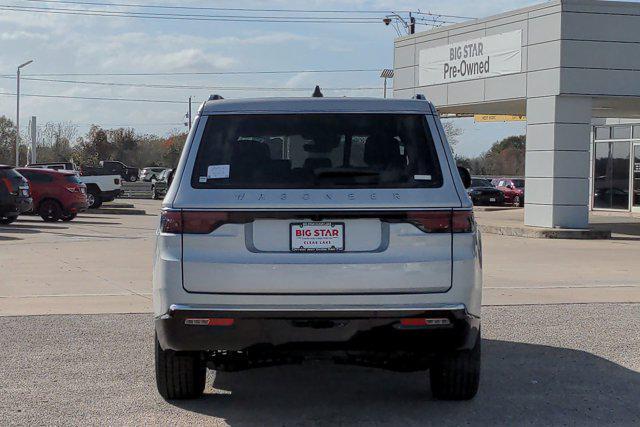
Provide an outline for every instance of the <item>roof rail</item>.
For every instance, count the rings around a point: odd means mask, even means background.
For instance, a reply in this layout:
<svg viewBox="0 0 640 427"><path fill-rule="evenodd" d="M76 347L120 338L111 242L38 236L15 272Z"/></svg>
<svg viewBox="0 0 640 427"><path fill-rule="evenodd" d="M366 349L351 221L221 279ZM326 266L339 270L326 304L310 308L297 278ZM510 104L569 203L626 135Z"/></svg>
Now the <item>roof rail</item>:
<svg viewBox="0 0 640 427"><path fill-rule="evenodd" d="M220 95L216 94L212 94L208 99L210 101L223 100L224 98Z"/></svg>
<svg viewBox="0 0 640 427"><path fill-rule="evenodd" d="M418 100L426 100L426 98L424 94L417 94L415 95L414 95L413 99Z"/></svg>

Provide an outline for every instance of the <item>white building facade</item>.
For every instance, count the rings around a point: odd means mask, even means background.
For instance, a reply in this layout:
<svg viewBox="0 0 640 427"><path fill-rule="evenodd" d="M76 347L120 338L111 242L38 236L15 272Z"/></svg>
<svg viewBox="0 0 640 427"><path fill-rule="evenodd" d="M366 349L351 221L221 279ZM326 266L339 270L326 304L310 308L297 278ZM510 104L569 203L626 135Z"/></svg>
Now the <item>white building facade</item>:
<svg viewBox="0 0 640 427"><path fill-rule="evenodd" d="M640 117L640 4L589 0L558 0L482 19L440 28L396 39L394 57L394 97L403 98L423 94L434 103L442 114L502 114L527 115L525 225L554 228L587 228L589 208L640 210L640 125L620 124Z"/></svg>

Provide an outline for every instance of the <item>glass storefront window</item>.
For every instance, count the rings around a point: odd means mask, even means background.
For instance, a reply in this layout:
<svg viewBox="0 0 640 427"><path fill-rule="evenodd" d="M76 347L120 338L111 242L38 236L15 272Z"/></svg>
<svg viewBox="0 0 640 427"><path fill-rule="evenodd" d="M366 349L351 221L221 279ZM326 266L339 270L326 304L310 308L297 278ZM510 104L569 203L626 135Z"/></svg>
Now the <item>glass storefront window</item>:
<svg viewBox="0 0 640 427"><path fill-rule="evenodd" d="M601 142L595 144L594 169L594 207L604 209L629 209L629 179L630 157L630 142L625 142Z"/></svg>
<svg viewBox="0 0 640 427"><path fill-rule="evenodd" d="M606 140L610 139L611 129L610 127L596 127L595 132L595 139L598 140Z"/></svg>
<svg viewBox="0 0 640 427"><path fill-rule="evenodd" d="M640 144L636 144L634 147L634 152L633 175L633 207L640 207Z"/></svg>
<svg viewBox="0 0 640 427"><path fill-rule="evenodd" d="M630 139L631 137L631 127L629 126L615 126L613 127L612 128L612 139Z"/></svg>
<svg viewBox="0 0 640 427"><path fill-rule="evenodd" d="M640 139L640 125L637 125L633 127L633 138L636 139Z"/></svg>

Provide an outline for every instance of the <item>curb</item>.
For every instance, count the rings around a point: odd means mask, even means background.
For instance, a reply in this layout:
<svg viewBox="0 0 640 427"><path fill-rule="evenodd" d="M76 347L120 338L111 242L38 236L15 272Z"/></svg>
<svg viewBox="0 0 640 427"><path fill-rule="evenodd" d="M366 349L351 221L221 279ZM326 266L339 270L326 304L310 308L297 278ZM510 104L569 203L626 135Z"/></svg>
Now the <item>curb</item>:
<svg viewBox="0 0 640 427"><path fill-rule="evenodd" d="M84 212L88 214L123 215L146 215L146 211L142 209L137 209L115 208L99 208L97 209L91 209Z"/></svg>
<svg viewBox="0 0 640 427"><path fill-rule="evenodd" d="M526 238L551 239L567 239L594 240L611 239L611 230L597 230L589 229L585 230L579 229L544 229L532 227L498 226L485 225L479 224L478 228L483 233Z"/></svg>

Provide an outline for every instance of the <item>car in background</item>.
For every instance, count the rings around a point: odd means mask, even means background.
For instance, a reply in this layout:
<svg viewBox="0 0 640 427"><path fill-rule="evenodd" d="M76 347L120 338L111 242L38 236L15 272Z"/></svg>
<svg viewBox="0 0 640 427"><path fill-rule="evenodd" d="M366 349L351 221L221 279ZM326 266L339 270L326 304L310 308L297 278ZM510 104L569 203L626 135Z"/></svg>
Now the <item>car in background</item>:
<svg viewBox="0 0 640 427"><path fill-rule="evenodd" d="M80 169L81 175L120 175L123 180L131 182L136 182L139 178L140 172L138 168L130 167L119 161L100 161L98 167L88 166L81 166Z"/></svg>
<svg viewBox="0 0 640 427"><path fill-rule="evenodd" d="M0 165L0 224L9 224L15 221L19 215L32 209L33 203L28 182L24 177L11 166L4 165Z"/></svg>
<svg viewBox="0 0 640 427"><path fill-rule="evenodd" d="M140 180L146 182L159 181L160 177L168 168L160 167L146 167L141 170L140 175Z"/></svg>
<svg viewBox="0 0 640 427"><path fill-rule="evenodd" d="M472 201L475 206L484 205L502 205L504 202L504 193L500 190L494 187L488 179L478 178L471 178L471 185L467 190L467 192Z"/></svg>
<svg viewBox="0 0 640 427"><path fill-rule="evenodd" d="M169 177L171 176L173 169L165 169L159 176L158 180L154 183L152 189L152 193L153 199L157 200L162 198L166 195L169 185Z"/></svg>
<svg viewBox="0 0 640 427"><path fill-rule="evenodd" d="M90 209L97 209L105 202L113 201L121 192L121 185L122 179L119 174L109 175L97 175L81 174L75 164L71 162L53 162L49 163L30 163L25 167L32 168L42 168L63 171L69 171L79 175L79 179L87 186L87 198ZM88 173L88 170L83 171Z"/></svg>
<svg viewBox="0 0 640 427"><path fill-rule="evenodd" d="M33 200L32 213L40 215L45 222L54 222L60 220L67 222L73 220L79 212L83 212L88 208L87 195L87 187L74 172L66 171L59 171L43 168L17 168L16 170L28 180Z"/></svg>
<svg viewBox="0 0 640 427"><path fill-rule="evenodd" d="M507 178L497 178L492 181L496 188L504 193L504 203L520 207L524 207L525 197L525 179Z"/></svg>

